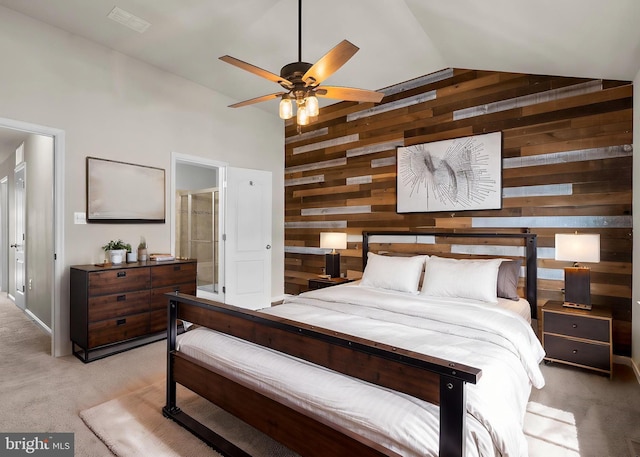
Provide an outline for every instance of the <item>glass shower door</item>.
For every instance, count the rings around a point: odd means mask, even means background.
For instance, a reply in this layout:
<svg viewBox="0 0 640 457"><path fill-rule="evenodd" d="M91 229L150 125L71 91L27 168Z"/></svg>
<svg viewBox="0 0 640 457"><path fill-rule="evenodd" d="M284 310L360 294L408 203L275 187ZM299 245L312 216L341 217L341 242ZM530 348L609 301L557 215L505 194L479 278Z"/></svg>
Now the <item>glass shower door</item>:
<svg viewBox="0 0 640 457"><path fill-rule="evenodd" d="M185 258L197 258L197 286L198 296L205 296L219 293L219 256L218 223L219 201L217 188L212 189L192 190L179 192L177 206L177 256Z"/></svg>

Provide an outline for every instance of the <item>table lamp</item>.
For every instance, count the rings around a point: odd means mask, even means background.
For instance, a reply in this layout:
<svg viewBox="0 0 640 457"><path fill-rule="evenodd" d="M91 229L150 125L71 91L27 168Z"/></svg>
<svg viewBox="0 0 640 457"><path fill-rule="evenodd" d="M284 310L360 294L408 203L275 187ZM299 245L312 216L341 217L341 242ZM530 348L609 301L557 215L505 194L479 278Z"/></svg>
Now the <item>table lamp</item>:
<svg viewBox="0 0 640 457"><path fill-rule="evenodd" d="M347 249L347 233L325 232L320 232L320 248L332 249L331 253L327 253L325 256L325 274L331 277L340 277L340 255L335 249Z"/></svg>
<svg viewBox="0 0 640 457"><path fill-rule="evenodd" d="M568 261L574 261L573 267L564 267L565 291L565 298L563 306L590 310L592 308L590 290L590 268L580 265L579 262L591 262L596 263L600 261L600 234L579 234L555 234L555 260Z"/></svg>

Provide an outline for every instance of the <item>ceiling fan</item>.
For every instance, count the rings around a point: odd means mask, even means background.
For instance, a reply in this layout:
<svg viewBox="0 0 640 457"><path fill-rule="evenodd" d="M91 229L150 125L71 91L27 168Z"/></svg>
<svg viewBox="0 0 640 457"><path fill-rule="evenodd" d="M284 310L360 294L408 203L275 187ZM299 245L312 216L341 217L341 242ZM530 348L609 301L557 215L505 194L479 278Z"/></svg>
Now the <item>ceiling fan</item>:
<svg viewBox="0 0 640 457"><path fill-rule="evenodd" d="M298 61L284 65L278 75L243 61L227 55L219 58L223 61L278 84L285 90L229 105L233 108L241 107L281 97L279 112L281 119L289 119L293 117L293 105L292 101L296 101L297 111L296 116L298 125L307 125L313 117L318 115L319 107L317 97L363 102L380 102L385 95L380 92L347 87L327 86L319 85L340 68L360 49L345 39L327 53L314 64L307 63L302 61L302 0L298 0Z"/></svg>

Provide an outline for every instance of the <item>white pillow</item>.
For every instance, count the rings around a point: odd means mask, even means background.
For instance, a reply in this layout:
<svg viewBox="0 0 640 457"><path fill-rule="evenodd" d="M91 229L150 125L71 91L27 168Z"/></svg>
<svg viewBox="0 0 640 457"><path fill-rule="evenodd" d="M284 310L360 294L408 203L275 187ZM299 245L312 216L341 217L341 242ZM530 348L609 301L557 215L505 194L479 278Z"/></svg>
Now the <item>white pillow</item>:
<svg viewBox="0 0 640 457"><path fill-rule="evenodd" d="M499 267L502 261L501 259L474 260L444 258L432 256L426 264L425 274L421 294L432 296L437 296L467 298L487 302L497 303L497 280Z"/></svg>
<svg viewBox="0 0 640 457"><path fill-rule="evenodd" d="M424 267L425 259L428 257L424 255L409 257L383 256L369 252L367 258L367 262L360 285L365 286L387 289L418 294L418 284Z"/></svg>

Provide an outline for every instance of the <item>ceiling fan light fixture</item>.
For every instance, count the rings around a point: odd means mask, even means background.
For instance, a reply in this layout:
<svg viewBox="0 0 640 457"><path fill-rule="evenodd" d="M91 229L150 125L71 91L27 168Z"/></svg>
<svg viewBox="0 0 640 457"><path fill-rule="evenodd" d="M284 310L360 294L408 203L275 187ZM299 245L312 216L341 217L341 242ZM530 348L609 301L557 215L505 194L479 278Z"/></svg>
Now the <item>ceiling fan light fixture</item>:
<svg viewBox="0 0 640 457"><path fill-rule="evenodd" d="M298 0L298 61L287 64L282 67L279 75L243 61L227 55L221 56L220 60L280 85L287 92L277 92L230 105L235 108L274 99L281 98L279 109L279 117L285 120L293 118L294 112L293 103L295 99L297 110L296 117L299 133L300 127L316 121L319 116L319 103L317 97L359 102L367 102L380 103L385 93L345 87L323 87L319 85L339 69L357 52L359 48L347 40L343 40L313 64L302 61L302 0Z"/></svg>
<svg viewBox="0 0 640 457"><path fill-rule="evenodd" d="M308 125L310 120L309 118L309 114L305 105L303 104L302 104L298 106L297 113L297 124L301 126L306 125Z"/></svg>
<svg viewBox="0 0 640 457"><path fill-rule="evenodd" d="M307 110L308 116L312 118L315 117L319 116L319 104L318 100L312 92L310 95L306 97L305 104L305 106Z"/></svg>
<svg viewBox="0 0 640 457"><path fill-rule="evenodd" d="M291 99L286 95L282 97L279 106L279 117L284 120L287 120L293 117L293 105Z"/></svg>

